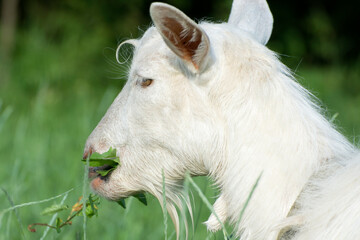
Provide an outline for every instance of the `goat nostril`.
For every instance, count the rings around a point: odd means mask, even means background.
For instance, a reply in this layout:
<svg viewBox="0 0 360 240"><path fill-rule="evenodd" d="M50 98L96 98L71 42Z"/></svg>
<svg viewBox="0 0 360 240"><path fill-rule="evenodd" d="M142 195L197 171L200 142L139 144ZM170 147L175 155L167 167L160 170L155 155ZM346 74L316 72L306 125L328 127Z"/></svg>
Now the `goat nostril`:
<svg viewBox="0 0 360 240"><path fill-rule="evenodd" d="M93 152L93 148L91 147L90 147L86 150L85 151L83 155L83 159L88 159L86 158L90 157Z"/></svg>

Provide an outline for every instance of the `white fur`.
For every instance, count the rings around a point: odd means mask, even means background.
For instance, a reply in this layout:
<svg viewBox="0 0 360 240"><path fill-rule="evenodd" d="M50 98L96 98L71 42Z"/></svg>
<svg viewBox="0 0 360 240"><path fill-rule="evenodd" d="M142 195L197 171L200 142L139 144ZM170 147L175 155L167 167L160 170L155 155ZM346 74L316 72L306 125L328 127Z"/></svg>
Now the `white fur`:
<svg viewBox="0 0 360 240"><path fill-rule="evenodd" d="M273 22L273 18L270 10L266 1L267 0L234 0L228 23L236 26L241 29L250 33L255 40L264 45L268 42L272 32Z"/></svg>
<svg viewBox="0 0 360 240"><path fill-rule="evenodd" d="M221 195L213 206L221 221L228 221L236 227L236 235L242 239L277 239L282 237L289 239L357 239L360 235L359 211L360 207L360 158L355 148L325 119L310 93L299 85L285 66L278 60L276 55L263 45L272 28L267 27L267 32L260 29L262 41L254 40L253 33L257 33L256 29L250 33L232 22L220 24L202 23L198 25L190 20L178 10L165 4L159 4L164 16L155 20L158 28L150 27L141 39L129 42L135 45L135 51L127 83L87 141L85 151L105 152L111 145L117 149L122 163L106 181L95 179L92 183L94 190L105 197L114 200L142 191L150 192L162 202L162 170L164 170L166 182L167 209L178 230L179 225L176 207L183 211L182 199L189 200L182 195L182 183L187 170L192 175L207 175L213 179L221 190ZM201 44L209 44L207 52L201 54L208 60L196 62L204 65L194 70L183 57L183 53L173 49L176 43L159 32L166 26L166 16L176 15L181 25L187 27L186 34L206 34L196 51L205 51ZM240 222L238 218L253 185L262 172L261 179ZM210 231L217 231L222 227L212 214L206 224ZM251 10L267 6L265 1L255 1L259 6L251 4L248 12L257 13ZM238 11L235 6L229 19L241 19L240 14L247 10ZM139 86L143 78L153 78L153 83L147 87ZM269 19L270 10L258 12L265 15L253 19ZM232 5L246 7L249 0L243 0ZM152 16L160 15L153 6ZM283 233L292 227L293 232Z"/></svg>

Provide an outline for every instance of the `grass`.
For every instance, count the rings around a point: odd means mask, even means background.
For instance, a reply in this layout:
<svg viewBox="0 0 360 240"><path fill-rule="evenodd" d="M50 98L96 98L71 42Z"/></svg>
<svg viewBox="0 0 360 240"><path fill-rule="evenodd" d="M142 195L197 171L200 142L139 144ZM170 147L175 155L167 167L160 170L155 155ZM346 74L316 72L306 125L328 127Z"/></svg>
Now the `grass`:
<svg viewBox="0 0 360 240"><path fill-rule="evenodd" d="M83 186L83 165L80 161L82 154L83 143L93 127L90 123L84 124L87 120L85 112L83 116L79 112L70 110L69 115L74 114L74 121L69 121L65 124L69 116L60 115L55 122L39 113L49 111L51 116L54 109L42 109L37 106L38 112L25 116L20 116L17 122L8 121L2 133L11 136L11 132L16 131L12 138L0 138L1 156L7 161L1 160L1 186L6 189L16 205L25 202L25 207L18 209L23 228L20 232L17 219L11 212L5 212L0 227L0 239L39 239L43 234L40 228L37 233L27 233L26 226L31 223L38 222L50 222L50 217L41 216L40 212L47 206L60 202L60 198L51 198L49 203L36 201L32 204L34 200L56 196L67 189L74 187L67 200L70 204L75 202L82 193ZM157 239L162 236L163 228L163 217L159 203L153 198L149 198L149 207L145 207L136 201L132 202L125 211L115 203L102 201L98 218L90 219L87 223L86 231L84 231L83 224L78 218L71 227L66 227L59 235L51 229L48 234L48 239L73 239L77 236L88 236L105 239L142 239L146 238ZM3 193L0 197L0 209L8 209L9 204ZM72 134L74 127L74 123L79 132L84 131L80 137ZM14 144L12 148L5 147L10 139ZM169 224L169 236L174 230L171 223ZM200 221L205 221L206 213L202 214ZM201 237L201 230L196 233ZM56 127L64 123L63 127ZM20 235L23 230L25 236ZM104 97L108 94L105 90ZM203 234L206 233L203 227ZM99 102L106 101L100 99Z"/></svg>
<svg viewBox="0 0 360 240"><path fill-rule="evenodd" d="M101 118L123 85L125 81L109 78L117 74L124 75L124 70L119 68L111 69L110 76L104 71L110 67L106 64L105 57L114 62L114 51L110 49L104 58L102 49L110 44L99 38L101 34L97 28L89 32L78 28L75 34L71 35L58 45L53 41L48 39L36 26L20 33L21 39L28 39L17 46L17 50L11 70L11 81L0 87L0 185L5 191L0 191L0 239L40 239L44 234L45 229L40 229L35 233L31 233L26 230L27 225L36 222L51 222L53 218L49 216L40 216L41 210L54 203L61 203L63 199L70 204L75 203L82 193L90 191L83 177L84 168L81 159L85 140ZM84 235L89 239L163 239L165 233L169 239L175 239L174 228L170 220L164 217L159 202L154 198L149 196L147 208L139 202L129 199L125 211L115 203L102 200L98 217L91 218L85 223L78 219L69 227L65 227L59 235L53 229L47 232L46 239L84 239ZM300 82L318 96L328 108L330 117L339 114L333 121L342 126L340 130L354 142L357 140L352 136L360 135L360 126L359 63L352 66L312 67L300 66L296 74L301 75ZM194 229L189 231L189 239L223 239L223 233L209 234L201 223L207 220L211 212L206 206L204 199L213 205L217 192L210 187L205 177L192 179L204 195L194 194L193 206L194 212ZM15 206L17 213L7 210ZM71 192L65 193L70 188Z"/></svg>
<svg viewBox="0 0 360 240"><path fill-rule="evenodd" d="M167 214L168 216L166 201L166 195L165 178L164 171L162 168L162 194L163 198L162 200L163 208L163 212L164 230L164 239L166 240L168 239L167 235L168 227L168 221Z"/></svg>
<svg viewBox="0 0 360 240"><path fill-rule="evenodd" d="M224 239L227 239L229 235L224 224L220 219L217 214L214 210L213 205L209 202L207 198L198 186L193 180L188 173L186 175L185 179L191 184L199 195L201 199L209 210L214 214L214 215L221 225Z"/></svg>
<svg viewBox="0 0 360 240"><path fill-rule="evenodd" d="M40 240L44 240L46 237L50 229L48 226L44 231L42 236L41 236ZM54 223L58 215L58 213L55 213L52 217L49 223L47 224L50 225L52 226ZM63 205L68 196L68 192L67 192L62 199L60 203L60 205Z"/></svg>
<svg viewBox="0 0 360 240"><path fill-rule="evenodd" d="M28 203L22 208L18 209L25 237L22 236L15 215L10 212L3 213L3 220L0 226L0 239L41 239L43 232L41 228L35 233L27 233L26 226L31 223L38 222L49 222L51 217L41 216L40 212L46 207L55 203L60 203L61 198L51 198L49 203L43 202L32 202L39 199L44 199L58 195L68 189L74 187L73 191L68 195L67 202L74 203L83 192L83 165L80 161L83 149L83 145L88 135L106 109L105 105L109 105L117 93L109 89L105 90L102 95L98 97L94 110L98 115L94 117L83 109L86 105L85 101L92 101L91 97L85 98L75 96L68 100L76 102L73 109L69 108L67 112L63 111L61 107L47 106L41 101L37 101L26 114L16 111L15 107L14 113L5 124L1 134L0 145L2 161L0 170L1 176L0 186L6 189L16 205L22 203ZM98 218L92 218L87 222L86 233L89 239L97 238L108 239L157 239L163 235L163 217L159 203L153 198L149 198L149 207L145 207L137 201L132 202L125 211L115 203L102 200ZM47 239L72 239L83 238L85 233L82 222L77 219L71 227L66 227L59 235L53 230L49 231ZM3 193L0 197L0 210L10 207ZM197 235L207 234L205 228L198 226ZM206 220L206 211L196 220L202 222ZM169 225L169 237L174 231L171 222ZM205 183L204 179L198 179L201 186ZM56 114L57 118L51 119ZM45 92L39 91L39 95Z"/></svg>

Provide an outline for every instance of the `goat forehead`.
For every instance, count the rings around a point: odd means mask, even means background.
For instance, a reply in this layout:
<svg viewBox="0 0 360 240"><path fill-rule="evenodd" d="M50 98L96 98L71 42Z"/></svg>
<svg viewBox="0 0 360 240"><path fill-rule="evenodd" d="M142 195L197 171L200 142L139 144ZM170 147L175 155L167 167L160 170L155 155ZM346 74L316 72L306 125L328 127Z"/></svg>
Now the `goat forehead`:
<svg viewBox="0 0 360 240"><path fill-rule="evenodd" d="M147 55L145 54L137 59L134 59L131 70L130 75L130 79L133 79L135 82L139 77L142 78L147 78L154 79L163 78L163 77L171 74L168 68L167 67L168 63L167 56L154 53L157 56Z"/></svg>
<svg viewBox="0 0 360 240"><path fill-rule="evenodd" d="M145 33L141 39L140 42L139 46L137 50L137 55L141 56L148 55L152 56L159 55L168 55L172 52L170 50L165 43L159 32L153 27L150 27Z"/></svg>

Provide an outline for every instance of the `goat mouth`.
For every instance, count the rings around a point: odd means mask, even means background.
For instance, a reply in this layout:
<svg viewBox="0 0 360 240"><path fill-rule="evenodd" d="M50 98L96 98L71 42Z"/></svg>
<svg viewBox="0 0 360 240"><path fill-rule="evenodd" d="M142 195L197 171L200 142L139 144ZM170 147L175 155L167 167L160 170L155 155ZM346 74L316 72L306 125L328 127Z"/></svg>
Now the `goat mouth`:
<svg viewBox="0 0 360 240"><path fill-rule="evenodd" d="M88 178L90 179L99 178L102 180L107 180L111 174L111 172L117 168L120 164L120 162L119 158L116 154L116 149L111 147L110 147L108 151L101 153L101 154L94 151L95 150L91 147L90 147L85 150L82 161L88 164L89 168L88 169Z"/></svg>
<svg viewBox="0 0 360 240"><path fill-rule="evenodd" d="M98 171L106 171L112 169L113 167L109 165L102 165L104 166L96 167L89 167L88 174L88 178L91 180L95 178L99 177L103 180L106 180L110 175L112 171L111 171L103 177Z"/></svg>

